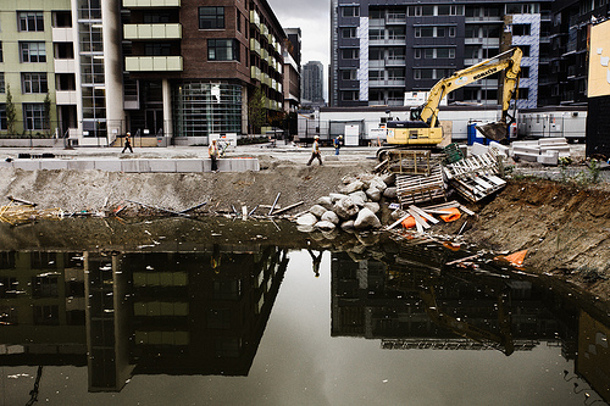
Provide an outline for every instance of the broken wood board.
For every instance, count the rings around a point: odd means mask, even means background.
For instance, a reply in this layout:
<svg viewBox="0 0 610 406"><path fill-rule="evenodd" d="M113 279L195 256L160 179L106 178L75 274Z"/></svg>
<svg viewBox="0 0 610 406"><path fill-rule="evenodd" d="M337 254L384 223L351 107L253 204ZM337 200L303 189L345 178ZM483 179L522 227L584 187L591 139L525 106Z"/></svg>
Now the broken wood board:
<svg viewBox="0 0 610 406"><path fill-rule="evenodd" d="M482 155L477 155L460 160L460 161L445 165L444 169L446 175L449 180L463 177L475 174L480 174L497 175L499 172L498 158L493 149L489 152Z"/></svg>
<svg viewBox="0 0 610 406"><path fill-rule="evenodd" d="M406 150L396 149L387 151L388 161L388 168L391 172L405 174L416 174L429 176L431 174L433 167L437 165L440 161L440 157L432 155L430 150Z"/></svg>
<svg viewBox="0 0 610 406"><path fill-rule="evenodd" d="M450 183L461 196L474 203L479 201L499 191L506 185L505 181L497 183L489 179L487 175L480 174L482 175L474 175L451 179Z"/></svg>

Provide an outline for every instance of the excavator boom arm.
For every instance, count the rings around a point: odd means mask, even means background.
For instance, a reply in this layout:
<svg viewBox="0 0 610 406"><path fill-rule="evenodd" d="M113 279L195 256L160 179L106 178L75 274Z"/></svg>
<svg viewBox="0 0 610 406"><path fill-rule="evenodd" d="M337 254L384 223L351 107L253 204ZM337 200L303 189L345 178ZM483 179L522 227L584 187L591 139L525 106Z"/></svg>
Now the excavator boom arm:
<svg viewBox="0 0 610 406"><path fill-rule="evenodd" d="M510 106L510 101L514 97L518 83L520 71L520 65L522 57L522 51L518 48L512 49L480 63L456 72L448 78L442 79L434 85L430 92L427 102L421 108L420 119L428 124L431 128L436 126L438 121L438 107L443 97L453 91L499 72L504 72L505 76L503 89L502 116L504 122Z"/></svg>

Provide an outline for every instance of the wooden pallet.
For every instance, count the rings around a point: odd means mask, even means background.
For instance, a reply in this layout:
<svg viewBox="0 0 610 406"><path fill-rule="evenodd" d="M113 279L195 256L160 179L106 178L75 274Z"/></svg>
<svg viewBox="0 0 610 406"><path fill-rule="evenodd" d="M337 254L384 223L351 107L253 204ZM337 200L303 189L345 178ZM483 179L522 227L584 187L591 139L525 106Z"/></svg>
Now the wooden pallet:
<svg viewBox="0 0 610 406"><path fill-rule="evenodd" d="M437 164L432 168L429 176L417 175L410 175L402 174L396 176L397 195L402 209L410 205L425 202L441 199L445 199L445 186L441 164Z"/></svg>
<svg viewBox="0 0 610 406"><path fill-rule="evenodd" d="M398 150L389 150L387 154L388 160L388 169L392 172L397 173L430 175L433 167L437 165L441 158L436 154L433 155L430 150Z"/></svg>
<svg viewBox="0 0 610 406"><path fill-rule="evenodd" d="M506 184L504 180L494 175L482 174L478 175L461 176L450 180L450 184L455 188L457 192L471 202L477 202L504 188Z"/></svg>
<svg viewBox="0 0 610 406"><path fill-rule="evenodd" d="M482 155L477 155L463 159L457 162L445 165L445 173L448 179L461 178L461 177L484 173L496 175L498 174L499 168L498 161L496 153L492 151Z"/></svg>

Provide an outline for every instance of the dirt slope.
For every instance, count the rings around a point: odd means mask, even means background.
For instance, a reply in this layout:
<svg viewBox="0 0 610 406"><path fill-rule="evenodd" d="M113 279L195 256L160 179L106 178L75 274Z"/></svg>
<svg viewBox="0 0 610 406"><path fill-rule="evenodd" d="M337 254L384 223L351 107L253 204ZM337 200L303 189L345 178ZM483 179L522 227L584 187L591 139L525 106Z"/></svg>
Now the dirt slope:
<svg viewBox="0 0 610 406"><path fill-rule="evenodd" d="M466 235L469 241L501 250L515 251L528 249L525 265L543 273L556 274L582 286L593 293L606 297L610 297L610 215L610 193L603 190L580 189L574 186L554 182L530 179L509 182L508 186L494 200L478 208L478 217L472 223Z"/></svg>

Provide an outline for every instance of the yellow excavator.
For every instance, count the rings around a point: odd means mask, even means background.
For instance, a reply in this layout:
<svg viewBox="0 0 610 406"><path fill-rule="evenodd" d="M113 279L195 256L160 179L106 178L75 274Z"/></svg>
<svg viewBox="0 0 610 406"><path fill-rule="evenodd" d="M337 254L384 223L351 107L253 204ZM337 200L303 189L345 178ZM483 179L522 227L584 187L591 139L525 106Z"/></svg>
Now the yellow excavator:
<svg viewBox="0 0 610 406"><path fill-rule="evenodd" d="M497 73L504 72L504 77L502 89L502 116L499 121L477 126L477 130L490 139L499 141L507 137L508 127L515 119L509 115L510 102L516 95L521 68L522 51L518 48L513 48L494 57L467 68L455 72L452 76L442 79L434 85L425 104L411 109L410 121L388 121L387 126L387 145L378 151L377 155L390 149L416 147L434 147L442 141L443 133L438 121L439 105L444 96L453 91Z"/></svg>

